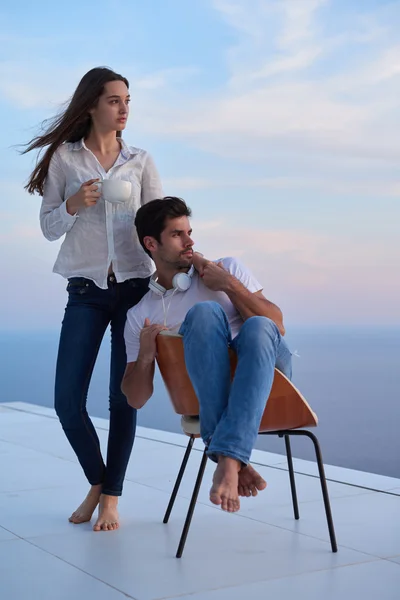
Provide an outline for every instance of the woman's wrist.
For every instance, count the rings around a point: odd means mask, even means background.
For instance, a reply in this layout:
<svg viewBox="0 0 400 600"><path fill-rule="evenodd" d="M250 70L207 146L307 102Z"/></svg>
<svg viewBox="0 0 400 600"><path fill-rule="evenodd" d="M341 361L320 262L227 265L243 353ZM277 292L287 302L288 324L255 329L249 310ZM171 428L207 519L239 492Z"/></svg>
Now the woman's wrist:
<svg viewBox="0 0 400 600"><path fill-rule="evenodd" d="M72 198L74 197L71 197L66 200L66 208L67 212L70 216L74 216L77 214L78 210L76 206L74 204Z"/></svg>

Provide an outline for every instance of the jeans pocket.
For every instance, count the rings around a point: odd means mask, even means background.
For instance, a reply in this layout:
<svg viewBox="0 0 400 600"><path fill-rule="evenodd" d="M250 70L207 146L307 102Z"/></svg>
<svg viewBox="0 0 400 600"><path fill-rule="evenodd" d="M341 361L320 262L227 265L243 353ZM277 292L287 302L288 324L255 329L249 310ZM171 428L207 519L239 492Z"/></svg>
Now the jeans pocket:
<svg viewBox="0 0 400 600"><path fill-rule="evenodd" d="M125 281L126 287L126 298L130 307L136 305L143 297L148 291L149 278L133 278Z"/></svg>
<svg viewBox="0 0 400 600"><path fill-rule="evenodd" d="M147 278L133 278L128 280L127 283L129 288L138 293L144 295L148 290L149 280L148 276Z"/></svg>
<svg viewBox="0 0 400 600"><path fill-rule="evenodd" d="M76 294L81 295L85 294L89 291L90 285L90 281L84 278L80 278L72 278L68 279L67 290L68 294Z"/></svg>

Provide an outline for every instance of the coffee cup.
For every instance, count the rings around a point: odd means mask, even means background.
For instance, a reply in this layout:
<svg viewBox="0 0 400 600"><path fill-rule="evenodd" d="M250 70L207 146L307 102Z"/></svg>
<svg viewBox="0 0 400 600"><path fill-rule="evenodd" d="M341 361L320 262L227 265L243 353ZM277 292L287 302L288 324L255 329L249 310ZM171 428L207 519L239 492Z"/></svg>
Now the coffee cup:
<svg viewBox="0 0 400 600"><path fill-rule="evenodd" d="M131 182L123 180L111 180L107 179L100 181L94 183L98 186L98 191L101 192L102 197L108 202L115 204L121 204L125 202L130 198L132 185Z"/></svg>

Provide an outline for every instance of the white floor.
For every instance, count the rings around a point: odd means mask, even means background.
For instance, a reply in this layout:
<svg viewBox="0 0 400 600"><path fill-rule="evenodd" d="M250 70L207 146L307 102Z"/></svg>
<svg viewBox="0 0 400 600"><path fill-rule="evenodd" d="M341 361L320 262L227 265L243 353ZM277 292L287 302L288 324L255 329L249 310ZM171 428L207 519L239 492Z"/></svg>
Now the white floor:
<svg viewBox="0 0 400 600"><path fill-rule="evenodd" d="M87 486L79 466L64 437L52 410L22 403L0 404L0 597L5 600L113 600L131 598L139 600L171 599L194 600L278 599L343 600L361 597L365 600L394 600L400 598L400 480L326 466L331 502L339 549L337 555L331 552L320 487L314 463L295 460L297 488L300 506L300 521L293 520L288 474L283 456L259 451L252 458L268 482L268 489L256 498L244 499L239 515L228 515L208 503L207 492L213 467L209 464L182 560L174 557L201 453L194 451L169 523L163 526L162 519L187 441L184 436L139 428L120 505L121 527L118 531L94 533L90 524L73 526L66 519L85 494ZM94 419L103 446L107 437L107 420Z"/></svg>

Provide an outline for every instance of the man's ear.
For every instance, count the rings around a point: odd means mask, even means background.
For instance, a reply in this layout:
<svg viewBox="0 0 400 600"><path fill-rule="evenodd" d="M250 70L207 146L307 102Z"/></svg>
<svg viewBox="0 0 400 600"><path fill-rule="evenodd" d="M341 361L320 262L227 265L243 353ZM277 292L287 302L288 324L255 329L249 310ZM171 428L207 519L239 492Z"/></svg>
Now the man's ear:
<svg viewBox="0 0 400 600"><path fill-rule="evenodd" d="M146 236L143 238L143 242L145 246L148 251L153 252L156 250L157 250L158 244L157 240L154 238L150 236Z"/></svg>

